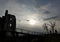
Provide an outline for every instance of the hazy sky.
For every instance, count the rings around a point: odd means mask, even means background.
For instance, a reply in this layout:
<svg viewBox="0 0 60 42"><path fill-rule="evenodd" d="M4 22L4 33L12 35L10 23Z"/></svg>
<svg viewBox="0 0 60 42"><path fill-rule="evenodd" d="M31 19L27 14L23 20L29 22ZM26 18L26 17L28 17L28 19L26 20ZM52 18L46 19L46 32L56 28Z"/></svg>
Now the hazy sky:
<svg viewBox="0 0 60 42"><path fill-rule="evenodd" d="M16 16L16 20L17 20L16 26L17 28L27 29L27 30L32 30L32 31L40 31L40 32L44 32L44 30L43 27L42 27L43 23L45 23L45 22L48 23L49 21L55 21L56 22L56 28L58 30L58 32L60 31L60 0L0 0L0 16L3 16L6 9L8 9L10 14L12 14ZM30 24L30 23L35 21L35 24L34 25ZM32 19L33 21L31 21ZM30 22L31 21L31 22Z"/></svg>

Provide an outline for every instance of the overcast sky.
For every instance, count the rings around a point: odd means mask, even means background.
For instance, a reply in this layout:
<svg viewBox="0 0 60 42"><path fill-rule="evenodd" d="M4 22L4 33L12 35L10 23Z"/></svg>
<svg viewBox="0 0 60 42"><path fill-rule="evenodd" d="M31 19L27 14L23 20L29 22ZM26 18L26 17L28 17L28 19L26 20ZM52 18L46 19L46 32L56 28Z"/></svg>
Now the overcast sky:
<svg viewBox="0 0 60 42"><path fill-rule="evenodd" d="M60 29L60 0L0 0L0 16L6 15L4 14L6 9L8 9L10 15L11 14L12 14L16 16L16 22L17 20L16 27L19 28L35 31L44 32L44 30L42 26L45 22L48 23L50 21L55 21L56 23L56 28L58 31L59 33ZM29 22L31 20L32 19L35 21L37 22L33 25L29 24ZM27 20L28 20L29 20L28 22Z"/></svg>

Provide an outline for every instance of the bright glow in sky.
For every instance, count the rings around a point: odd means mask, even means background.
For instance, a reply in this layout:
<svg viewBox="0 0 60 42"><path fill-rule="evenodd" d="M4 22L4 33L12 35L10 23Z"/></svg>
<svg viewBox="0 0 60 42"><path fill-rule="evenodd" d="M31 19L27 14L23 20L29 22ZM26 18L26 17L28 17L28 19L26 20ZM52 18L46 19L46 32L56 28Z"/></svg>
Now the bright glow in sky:
<svg viewBox="0 0 60 42"><path fill-rule="evenodd" d="M36 21L32 19L30 19L29 24L34 25L36 24Z"/></svg>
<svg viewBox="0 0 60 42"><path fill-rule="evenodd" d="M38 31L39 30L40 31L44 31L43 28L41 29L43 23L46 22L47 23L49 21L53 21L53 20L58 23L55 25L57 25L58 32L59 31L60 31L60 0L0 0L0 16L3 16L4 15L4 11L7 9L9 12L9 14L12 14L16 16L16 22L17 20L16 27L17 28L21 28L29 30L27 29L31 30L29 29L33 30ZM28 21L25 20L30 20ZM32 26L31 27L31 25L32 25ZM33 29L33 28L34 28L35 29ZM38 28L40 29L37 29ZM58 21L59 21L59 22L58 22Z"/></svg>

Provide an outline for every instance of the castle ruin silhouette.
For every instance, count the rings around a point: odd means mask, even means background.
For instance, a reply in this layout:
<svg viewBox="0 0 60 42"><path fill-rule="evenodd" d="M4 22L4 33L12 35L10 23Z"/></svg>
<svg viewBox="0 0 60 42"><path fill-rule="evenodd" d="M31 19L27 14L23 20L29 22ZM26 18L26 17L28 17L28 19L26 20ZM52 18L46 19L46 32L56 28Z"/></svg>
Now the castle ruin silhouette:
<svg viewBox="0 0 60 42"><path fill-rule="evenodd" d="M0 31L1 35L5 35L11 33L9 34L14 35L14 33L16 30L16 17L14 15L8 14L8 10L5 11L5 16L0 17Z"/></svg>

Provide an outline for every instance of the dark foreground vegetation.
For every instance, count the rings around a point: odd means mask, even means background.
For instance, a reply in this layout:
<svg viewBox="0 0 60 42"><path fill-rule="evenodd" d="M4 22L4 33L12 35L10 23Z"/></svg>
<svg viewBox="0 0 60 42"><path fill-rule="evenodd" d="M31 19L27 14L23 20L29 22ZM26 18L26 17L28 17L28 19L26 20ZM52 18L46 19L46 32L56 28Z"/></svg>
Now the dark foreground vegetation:
<svg viewBox="0 0 60 42"><path fill-rule="evenodd" d="M53 34L49 35L50 34L46 35L42 35L38 36L34 35L29 35L21 36L17 36L13 37L12 35L12 37L8 36L1 36L0 38L0 42L60 42L60 34L55 34L57 35Z"/></svg>

